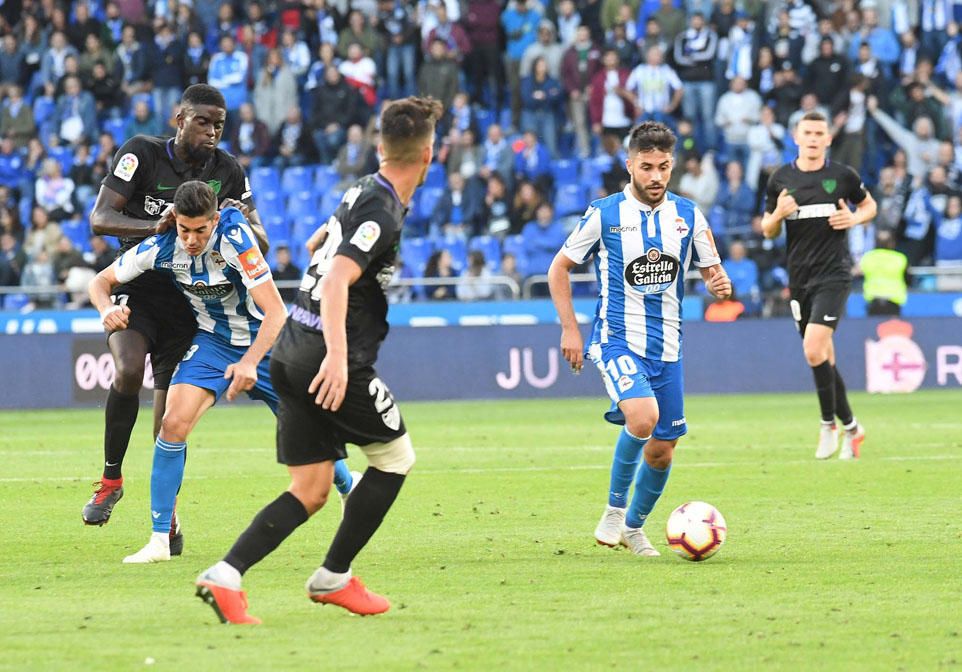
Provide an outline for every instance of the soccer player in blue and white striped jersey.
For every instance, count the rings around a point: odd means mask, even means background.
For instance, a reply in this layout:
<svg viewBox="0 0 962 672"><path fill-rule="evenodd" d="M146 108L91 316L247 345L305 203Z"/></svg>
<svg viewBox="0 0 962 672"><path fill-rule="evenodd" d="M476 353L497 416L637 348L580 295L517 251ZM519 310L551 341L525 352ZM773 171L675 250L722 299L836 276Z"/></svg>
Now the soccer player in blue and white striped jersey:
<svg viewBox="0 0 962 672"><path fill-rule="evenodd" d="M692 201L666 191L673 165L674 135L663 123L643 122L630 132L626 165L631 179L624 191L593 202L552 263L549 273L549 287L562 324L561 352L574 371L580 371L585 356L597 365L612 403L605 420L624 426L615 447L608 504L595 533L598 543L609 546L626 545L635 555L659 556L641 529L666 485L675 446L687 429L683 406L681 343L685 271L693 261L713 296L726 298L731 292L731 282L723 270L706 219ZM601 290L587 351L573 309L569 272L592 256ZM629 506L628 492L633 479L636 487Z"/></svg>
<svg viewBox="0 0 962 672"><path fill-rule="evenodd" d="M174 373L159 434L156 441L151 480L151 507L153 535L144 549L124 559L125 564L164 561L170 558L168 537L176 494L183 478L187 437L201 417L225 392L229 401L245 390L251 398L263 400L276 412L278 398L271 385L268 354L288 314L249 225L241 211L233 206L217 211L217 198L211 186L197 180L183 183L174 194L173 229L147 238L127 251L90 283L89 293L94 306L100 311L105 328L111 332L128 327L131 310L123 301L112 303L111 291L151 270L168 274L188 300L198 321L198 332ZM351 476L341 462L342 480L346 477L349 491Z"/></svg>

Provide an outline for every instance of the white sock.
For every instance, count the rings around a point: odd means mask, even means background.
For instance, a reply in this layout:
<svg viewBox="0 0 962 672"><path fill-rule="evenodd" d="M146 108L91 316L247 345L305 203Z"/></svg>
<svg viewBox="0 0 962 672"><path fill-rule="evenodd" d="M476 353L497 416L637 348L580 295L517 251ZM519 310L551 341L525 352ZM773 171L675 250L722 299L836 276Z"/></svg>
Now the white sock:
<svg viewBox="0 0 962 672"><path fill-rule="evenodd" d="M848 432L855 432L858 426L857 420L853 415L853 421L849 424L844 426L844 429Z"/></svg>
<svg viewBox="0 0 962 672"><path fill-rule="evenodd" d="M152 532L151 538L151 542L154 543L161 544L165 548L169 548L169 532Z"/></svg>
<svg viewBox="0 0 962 672"><path fill-rule="evenodd" d="M352 574L350 569L344 573L335 573L328 570L322 566L315 572L310 581L311 588L317 591L330 592L344 588L351 578Z"/></svg>
<svg viewBox="0 0 962 672"><path fill-rule="evenodd" d="M218 562L212 567L211 572L217 582L228 587L239 590L241 586L241 576L238 570L223 560Z"/></svg>

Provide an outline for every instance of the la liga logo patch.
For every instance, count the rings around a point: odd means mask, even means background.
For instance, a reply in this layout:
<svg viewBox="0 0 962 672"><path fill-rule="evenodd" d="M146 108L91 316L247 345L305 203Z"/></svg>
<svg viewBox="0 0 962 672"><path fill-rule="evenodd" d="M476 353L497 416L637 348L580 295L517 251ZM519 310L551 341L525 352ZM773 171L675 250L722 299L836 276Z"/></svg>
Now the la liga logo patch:
<svg viewBox="0 0 962 672"><path fill-rule="evenodd" d="M380 235L380 227L375 221L366 221L359 226L349 242L364 252L370 252Z"/></svg>
<svg viewBox="0 0 962 672"><path fill-rule="evenodd" d="M134 153L125 153L119 160L114 170L114 175L123 181L130 182L139 165L139 159Z"/></svg>

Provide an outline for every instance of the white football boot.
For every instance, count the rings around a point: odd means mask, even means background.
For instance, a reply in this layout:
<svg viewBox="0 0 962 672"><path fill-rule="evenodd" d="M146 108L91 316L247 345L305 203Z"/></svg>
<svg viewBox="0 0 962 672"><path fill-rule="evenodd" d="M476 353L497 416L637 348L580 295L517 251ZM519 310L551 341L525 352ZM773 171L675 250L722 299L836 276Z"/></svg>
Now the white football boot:
<svg viewBox="0 0 962 672"><path fill-rule="evenodd" d="M661 555L653 546L645 534L642 528L631 528L623 527L621 535L621 544L628 548L633 554L648 557L656 557Z"/></svg>
<svg viewBox="0 0 962 672"><path fill-rule="evenodd" d="M864 428L860 424L856 424L856 427L852 430L845 430L843 433L842 447L839 455L839 459L846 460L856 459L860 457L860 448L865 436Z"/></svg>
<svg viewBox="0 0 962 672"><path fill-rule="evenodd" d="M829 459L838 449L838 429L836 423L827 424L822 422L820 430L818 446L815 455L816 459Z"/></svg>
<svg viewBox="0 0 962 672"><path fill-rule="evenodd" d="M624 524L627 509L607 506L595 530L594 535L598 544L613 547L618 546L621 542L621 531Z"/></svg>
<svg viewBox="0 0 962 672"><path fill-rule="evenodd" d="M123 564L144 564L169 561L171 557L170 553L169 538L169 532L158 533L154 532L147 544L138 552L128 556L123 559Z"/></svg>

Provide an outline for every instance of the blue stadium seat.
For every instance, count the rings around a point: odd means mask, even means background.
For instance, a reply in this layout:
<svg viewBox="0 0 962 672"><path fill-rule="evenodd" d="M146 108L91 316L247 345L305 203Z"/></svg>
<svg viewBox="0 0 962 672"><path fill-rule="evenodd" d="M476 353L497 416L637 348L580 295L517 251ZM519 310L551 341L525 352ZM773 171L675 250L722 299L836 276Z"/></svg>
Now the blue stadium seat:
<svg viewBox="0 0 962 672"><path fill-rule="evenodd" d="M154 101L152 95L149 93L143 92L132 95L130 100L129 107L132 110L140 102L145 102L150 110L154 113Z"/></svg>
<svg viewBox="0 0 962 672"><path fill-rule="evenodd" d="M435 187L444 188L447 184L447 180L445 168L441 163L432 163L429 167L425 180L424 187Z"/></svg>
<svg viewBox="0 0 962 672"><path fill-rule="evenodd" d="M110 134L113 138L118 147L126 140L126 120L122 118L109 118L103 122L103 131Z"/></svg>
<svg viewBox="0 0 962 672"><path fill-rule="evenodd" d="M19 311L31 301L26 294L18 293L4 296L0 295L0 299L3 299L2 304L3 310L10 311Z"/></svg>
<svg viewBox="0 0 962 672"><path fill-rule="evenodd" d="M424 186L417 192L418 196L414 214L417 221L428 221L433 214L438 202L444 193L445 187L434 187Z"/></svg>
<svg viewBox="0 0 962 672"><path fill-rule="evenodd" d="M55 103L52 99L45 97L38 97L33 104L33 112L35 124L39 127L49 120L55 111Z"/></svg>
<svg viewBox="0 0 962 672"><path fill-rule="evenodd" d="M579 183L565 184L558 187L554 201L555 214L560 217L572 214L582 214L587 208L587 204L585 196L585 188Z"/></svg>
<svg viewBox="0 0 962 672"><path fill-rule="evenodd" d="M265 218L263 221L266 233L272 249L277 246L283 244L290 245L291 235L291 229L286 219L283 216L275 215Z"/></svg>
<svg viewBox="0 0 962 672"><path fill-rule="evenodd" d="M311 191L314 187L314 171L312 166L292 166L284 170L281 179L281 188L284 194L288 195L305 191Z"/></svg>
<svg viewBox="0 0 962 672"><path fill-rule="evenodd" d="M254 196L256 208L262 219L278 216L282 217L286 216L286 209L283 198L279 191L275 190L269 190L259 191L254 188Z"/></svg>
<svg viewBox="0 0 962 672"><path fill-rule="evenodd" d="M404 238L401 243L400 252L404 265L411 270L414 277L423 277L425 267L428 259L434 250L434 242L428 238L420 237L414 237L410 238Z"/></svg>
<svg viewBox="0 0 962 672"><path fill-rule="evenodd" d="M468 243L468 247L469 251L477 250L482 252L489 267L492 271L496 271L500 269L501 252L501 243L499 239L493 236L483 235L471 238Z"/></svg>
<svg viewBox="0 0 962 672"><path fill-rule="evenodd" d="M66 146L57 146L48 149L48 156L58 161L62 169L62 173L65 177L74 165L74 151L72 147Z"/></svg>
<svg viewBox="0 0 962 672"><path fill-rule="evenodd" d="M63 233L73 244L76 248L82 252L90 251L91 247L89 241L90 233L87 220L82 219L80 220L68 219L61 222L61 229Z"/></svg>
<svg viewBox="0 0 962 672"><path fill-rule="evenodd" d="M289 235L290 246L293 254L296 248L303 248L304 244L323 222L324 220L312 214L296 218L290 220L290 237Z"/></svg>
<svg viewBox="0 0 962 672"><path fill-rule="evenodd" d="M315 171L314 187L320 195L334 188L340 180L340 176L336 169L332 166L322 165L318 165Z"/></svg>
<svg viewBox="0 0 962 672"><path fill-rule="evenodd" d="M490 110L482 108L475 111L475 118L478 129L478 141L483 142L486 137L487 130L495 121L494 116Z"/></svg>
<svg viewBox="0 0 962 672"><path fill-rule="evenodd" d="M339 205L344 193L343 191L333 189L326 192L321 196L319 212L323 219L325 220L332 215Z"/></svg>
<svg viewBox="0 0 962 672"><path fill-rule="evenodd" d="M579 176L580 166L578 160L574 159L561 159L553 162L551 170L556 184L572 184L579 182Z"/></svg>
<svg viewBox="0 0 962 672"><path fill-rule="evenodd" d="M598 158L587 159L581 163L581 177L584 184L594 190L602 185L602 174L611 169L612 163L612 158L608 156L596 157Z"/></svg>
<svg viewBox="0 0 962 672"><path fill-rule="evenodd" d="M502 247L502 253L510 253L514 255L517 261L517 270L522 276L526 275L528 262L526 246L523 236L520 234L505 237Z"/></svg>
<svg viewBox="0 0 962 672"><path fill-rule="evenodd" d="M287 217L293 221L301 217L316 216L318 209L318 203L313 191L302 191L290 195L287 199Z"/></svg>
<svg viewBox="0 0 962 672"><path fill-rule="evenodd" d="M261 199L261 192L267 191L278 192L281 190L281 182L279 170L271 166L265 166L252 169L249 174L251 185L255 198Z"/></svg>
<svg viewBox="0 0 962 672"><path fill-rule="evenodd" d="M465 269L467 265L468 248L466 239L453 237L451 238L440 238L435 245L436 249L443 249L448 251L452 258L453 265L459 273Z"/></svg>

